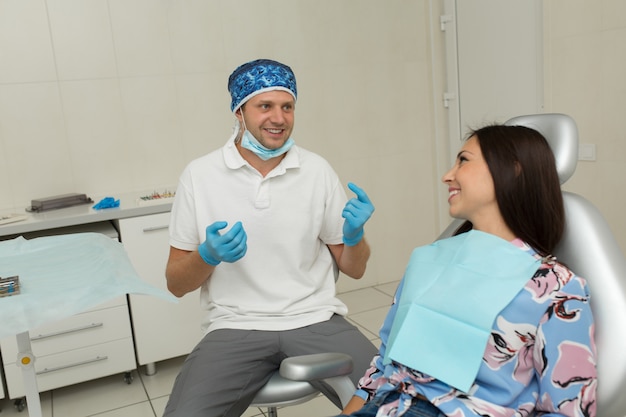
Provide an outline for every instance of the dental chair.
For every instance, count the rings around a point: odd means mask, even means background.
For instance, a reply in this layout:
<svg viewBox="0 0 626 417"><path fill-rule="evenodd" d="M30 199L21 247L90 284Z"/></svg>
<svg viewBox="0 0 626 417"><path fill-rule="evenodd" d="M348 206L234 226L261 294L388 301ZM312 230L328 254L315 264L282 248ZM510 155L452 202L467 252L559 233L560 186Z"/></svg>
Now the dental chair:
<svg viewBox="0 0 626 417"><path fill-rule="evenodd" d="M317 387L316 382L322 382L333 389L338 398L329 398L340 410L344 407L354 394L356 389L349 377L353 369L353 364L351 356L341 353L323 353L290 357L283 360L279 370L275 372L266 384L256 395L250 407L267 408L267 417L277 417L277 409L284 406L295 405L308 401L320 395L321 391Z"/></svg>
<svg viewBox="0 0 626 417"><path fill-rule="evenodd" d="M596 325L597 367L598 374L597 417L626 417L626 411L626 312L626 260L607 223L597 208L584 198L576 194L564 191L563 196L566 215L566 225L564 235L554 254L557 258L565 263L578 275L586 279L590 289L592 309ZM575 171L578 158L578 134L575 122L568 116L561 114L539 114L516 117L507 121L505 125L521 125L535 129L546 137L555 156L558 173L561 184L565 183ZM464 221L456 220L445 230L439 238L450 237Z"/></svg>

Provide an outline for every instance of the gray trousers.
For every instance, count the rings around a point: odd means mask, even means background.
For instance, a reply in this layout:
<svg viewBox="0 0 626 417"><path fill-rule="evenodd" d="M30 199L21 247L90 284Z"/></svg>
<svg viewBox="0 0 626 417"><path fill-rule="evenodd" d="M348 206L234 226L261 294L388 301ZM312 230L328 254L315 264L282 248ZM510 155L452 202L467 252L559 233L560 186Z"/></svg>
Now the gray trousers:
<svg viewBox="0 0 626 417"><path fill-rule="evenodd" d="M248 407L257 392L269 379L273 372L278 369L282 360L287 357L308 354L327 352L342 352L352 355L354 368L351 378L355 385L368 367L377 350L371 342L342 316L334 315L330 320L302 328L284 331L218 330L207 334L187 357L176 380L163 417L239 417Z"/></svg>

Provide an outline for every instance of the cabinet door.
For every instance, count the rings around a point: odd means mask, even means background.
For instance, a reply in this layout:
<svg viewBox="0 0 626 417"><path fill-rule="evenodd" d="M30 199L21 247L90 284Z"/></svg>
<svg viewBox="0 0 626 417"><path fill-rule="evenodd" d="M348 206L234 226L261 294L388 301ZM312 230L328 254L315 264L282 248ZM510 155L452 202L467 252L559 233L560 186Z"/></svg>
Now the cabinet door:
<svg viewBox="0 0 626 417"><path fill-rule="evenodd" d="M130 295L129 300L135 340L137 360L140 365L152 364L162 360L188 354L201 338L200 321L199 290L182 297L177 305L157 298L138 295ZM170 213L155 214L119 220L121 240L135 269L142 279L162 289L166 289L165 268L169 252L169 238L168 229Z"/></svg>

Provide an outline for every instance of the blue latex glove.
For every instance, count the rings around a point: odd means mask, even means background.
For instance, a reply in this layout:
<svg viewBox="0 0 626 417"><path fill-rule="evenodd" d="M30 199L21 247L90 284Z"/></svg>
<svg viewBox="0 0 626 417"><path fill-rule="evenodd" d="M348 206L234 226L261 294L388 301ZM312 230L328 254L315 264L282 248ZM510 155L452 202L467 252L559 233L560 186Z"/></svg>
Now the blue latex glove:
<svg viewBox="0 0 626 417"><path fill-rule="evenodd" d="M224 221L218 221L206 227L206 240L198 247L198 251L203 260L208 264L215 266L223 261L231 263L237 261L243 257L247 250L247 235L240 221L235 223L231 229L223 234L218 232L229 224Z"/></svg>
<svg viewBox="0 0 626 417"><path fill-rule="evenodd" d="M356 194L357 198L353 198L348 201L342 213L345 220L343 227L343 241L346 246L355 246L362 238L364 233L363 229L364 225L373 213L375 209L366 193L359 187L352 183L348 183L348 188Z"/></svg>
<svg viewBox="0 0 626 417"><path fill-rule="evenodd" d="M111 208L115 208L120 206L120 199L116 200L112 197L105 197L95 205L92 208L96 210Z"/></svg>

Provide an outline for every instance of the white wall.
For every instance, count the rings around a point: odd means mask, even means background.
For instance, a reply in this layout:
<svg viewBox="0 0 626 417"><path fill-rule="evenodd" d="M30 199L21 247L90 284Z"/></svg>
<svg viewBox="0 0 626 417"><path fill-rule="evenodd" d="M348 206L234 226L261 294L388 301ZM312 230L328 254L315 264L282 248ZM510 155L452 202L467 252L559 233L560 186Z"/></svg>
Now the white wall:
<svg viewBox="0 0 626 417"><path fill-rule="evenodd" d="M21 210L34 198L79 191L93 198L130 191L154 190L174 185L186 162L225 143L235 119L230 113L227 77L238 64L263 56L286 62L296 73L299 91L294 137L300 145L322 154L335 166L343 182L354 181L368 191L377 209L366 231L373 248L372 261L363 282L340 281L343 289L400 279L412 248L431 240L438 234L436 190L439 186L436 162L431 35L429 1L325 0L315 1L263 0L1 0L0 5L0 210Z"/></svg>
<svg viewBox="0 0 626 417"><path fill-rule="evenodd" d="M594 144L596 148L596 161L580 161L572 178L566 183L565 188L582 195L598 206L616 235L623 251L626 250L626 218L623 213L626 200L623 191L626 175L626 131L624 124L626 109L626 11L626 2L618 0L582 1L552 0L544 2L545 111L567 113L577 121L581 143Z"/></svg>

